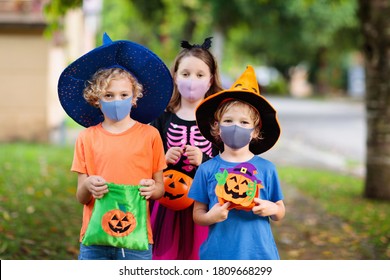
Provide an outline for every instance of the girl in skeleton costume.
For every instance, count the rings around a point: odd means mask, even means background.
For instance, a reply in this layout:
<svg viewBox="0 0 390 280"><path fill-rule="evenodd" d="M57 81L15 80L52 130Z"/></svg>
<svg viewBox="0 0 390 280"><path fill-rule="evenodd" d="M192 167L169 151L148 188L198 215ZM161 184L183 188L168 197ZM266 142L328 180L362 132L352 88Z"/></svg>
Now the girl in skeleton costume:
<svg viewBox="0 0 390 280"><path fill-rule="evenodd" d="M211 38L207 38L202 45L192 45L185 41L181 43L182 49L176 58L171 72L174 79L174 89L172 97L165 112L150 124L158 129L163 140L166 162L168 166L164 173L165 187L165 196L151 205L151 218L154 240L153 259L184 259L188 260L199 259L199 245L207 238L208 228L194 224L192 216L193 206L193 201L186 196L196 170L199 165L216 155L218 151L212 144L201 135L195 119L195 110L199 103L205 98L217 92L222 90L216 60L209 50L211 43ZM187 188L182 190L183 184Z"/></svg>

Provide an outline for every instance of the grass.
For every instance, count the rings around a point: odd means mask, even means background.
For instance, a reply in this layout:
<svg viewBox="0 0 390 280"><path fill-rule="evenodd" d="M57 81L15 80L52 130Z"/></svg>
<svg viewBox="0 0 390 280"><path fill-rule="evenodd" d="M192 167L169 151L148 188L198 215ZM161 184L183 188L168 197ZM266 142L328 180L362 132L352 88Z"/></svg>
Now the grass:
<svg viewBox="0 0 390 280"><path fill-rule="evenodd" d="M77 123L71 118L68 116L66 116L65 121L65 126L69 129L78 129L83 128L82 126Z"/></svg>
<svg viewBox="0 0 390 280"><path fill-rule="evenodd" d="M69 171L73 155L73 147L67 146L57 146L17 143L17 144L0 144L0 259L76 259L78 252L78 237L81 224L82 212L82 207L75 199L76 184L76 175ZM321 170L312 170L288 167L279 167L279 174L282 181L295 186L303 192L313 197L331 214L339 217L347 222L354 232L358 233L361 238L369 241L375 250L375 259L390 259L390 202L367 200L362 197L363 185L362 179Z"/></svg>
<svg viewBox="0 0 390 280"><path fill-rule="evenodd" d="M61 147L27 144L1 144L0 149L0 259L76 259L78 251L78 235L81 224L82 206L75 200L76 180L76 175L69 171L73 154L73 147Z"/></svg>
<svg viewBox="0 0 390 280"><path fill-rule="evenodd" d="M367 240L374 249L371 253L375 259L390 259L390 225L389 221L390 213L390 202L365 199L362 197L364 185L363 179L348 175L346 175L324 170L319 170L290 167L279 167L279 175L281 180L296 187L304 193L315 198L320 205L329 213L340 218L348 223L353 231L363 240Z"/></svg>

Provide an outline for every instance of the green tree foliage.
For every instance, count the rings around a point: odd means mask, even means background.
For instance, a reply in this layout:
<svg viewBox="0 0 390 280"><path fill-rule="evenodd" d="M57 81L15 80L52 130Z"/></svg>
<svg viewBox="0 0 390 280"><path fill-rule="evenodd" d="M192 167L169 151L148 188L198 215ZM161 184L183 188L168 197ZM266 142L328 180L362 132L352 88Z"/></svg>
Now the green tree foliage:
<svg viewBox="0 0 390 280"><path fill-rule="evenodd" d="M155 0L147 3L139 0L134 1L146 20L154 15L153 10L160 9L153 21L154 26L163 23L165 27L164 32L166 37L173 38L176 42L184 38L188 40L200 41L211 33L220 32L224 39L224 59L222 63L229 69L234 69L237 64L248 61L252 63L267 64L277 67L286 76L289 68L302 62L307 63L312 71L311 80L320 84L332 84L341 88L346 54L352 49L358 48L360 41L357 25L356 13L357 5L355 0L291 0L287 2L283 0L234 0L230 1L218 0L188 0L184 1L170 0ZM175 11L174 15L166 11Z"/></svg>
<svg viewBox="0 0 390 280"><path fill-rule="evenodd" d="M336 60L340 61L345 52L357 47L359 43L359 34L357 30L356 9L356 2L352 0L316 0L286 0L230 1L226 9L226 2L222 0L210 1L213 5L213 25L219 27L226 36L226 40L230 46L226 46L233 52L240 52L245 56L249 56L256 61L273 65L285 73L290 66L304 61L317 68L318 61L326 51L329 60Z"/></svg>
<svg viewBox="0 0 390 280"><path fill-rule="evenodd" d="M104 1L102 22L101 29L109 34L114 40L120 38L132 40L140 43L152 49L168 63L172 61L178 50L180 45L180 41L184 39L191 40L195 37L204 38L205 31L210 25L210 20L205 20L199 15L200 6L200 1L191 1L164 0L142 1L117 0L119 1ZM97 42L101 43L101 38L98 38Z"/></svg>
<svg viewBox="0 0 390 280"><path fill-rule="evenodd" d="M117 1L104 1L101 29L110 34L113 39L124 38L136 41L152 49L168 63L172 61L178 50L182 39L194 42L202 42L204 38L218 34L222 40L223 52L222 69L231 69L235 77L247 62L253 64L268 64L276 67L286 76L290 67L303 62L309 66L313 74L310 78L318 83L337 83L334 68L340 73L345 65L345 56L348 51L358 48L360 43L356 13L357 5L356 0L235 0L228 1L222 0L119 0ZM82 5L81 0L70 0L64 1L56 0L50 3L46 12L55 22L67 9ZM97 43L101 43L100 33Z"/></svg>
<svg viewBox="0 0 390 280"><path fill-rule="evenodd" d="M51 0L45 5L44 10L45 15L46 19L48 22L48 26L46 30L46 34L50 35L54 33L55 31L60 30L63 28L63 23L62 19L67 12L68 10L82 6L82 1L84 0Z"/></svg>

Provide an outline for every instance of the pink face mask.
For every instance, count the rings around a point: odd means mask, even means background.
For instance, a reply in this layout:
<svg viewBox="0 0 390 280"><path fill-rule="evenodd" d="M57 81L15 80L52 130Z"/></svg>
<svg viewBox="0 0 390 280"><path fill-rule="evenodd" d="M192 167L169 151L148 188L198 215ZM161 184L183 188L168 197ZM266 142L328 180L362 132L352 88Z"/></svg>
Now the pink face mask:
<svg viewBox="0 0 390 280"><path fill-rule="evenodd" d="M177 82L177 86L179 91L183 98L184 98L192 102L200 100L204 98L204 96L210 87L209 84L210 81L206 79L178 79Z"/></svg>

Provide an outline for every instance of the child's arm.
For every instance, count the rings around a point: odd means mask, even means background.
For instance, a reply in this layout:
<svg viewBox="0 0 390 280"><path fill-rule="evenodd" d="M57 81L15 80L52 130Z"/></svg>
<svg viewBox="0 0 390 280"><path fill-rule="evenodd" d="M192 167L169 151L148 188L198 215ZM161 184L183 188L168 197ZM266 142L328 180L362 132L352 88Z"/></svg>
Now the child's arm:
<svg viewBox="0 0 390 280"><path fill-rule="evenodd" d="M285 215L285 210L284 201L280 200L276 202L275 203L267 200L263 200L258 198L254 198L254 202L257 204L252 209L253 213L260 216L267 217L265 216L270 216L272 220L277 221L282 220Z"/></svg>
<svg viewBox="0 0 390 280"><path fill-rule="evenodd" d="M230 202L226 202L225 204L221 205L217 202L208 212L208 207L206 204L196 201L194 202L193 215L194 222L200 225L207 226L219 222L221 222L227 219L228 217L229 210L227 209L230 205Z"/></svg>
<svg viewBox="0 0 390 280"><path fill-rule="evenodd" d="M104 196L104 194L108 192L108 188L106 184L106 182L102 177L98 176L89 176L86 174L78 173L78 184L77 188L76 197L79 202L83 204L87 204L92 198L92 197L96 198L100 198Z"/></svg>
<svg viewBox="0 0 390 280"><path fill-rule="evenodd" d="M141 195L145 197L147 199L152 199L156 200L162 197L164 193L163 175L163 171L161 170L162 171L158 171L153 174L153 179L142 179L138 184L143 186L140 190Z"/></svg>

